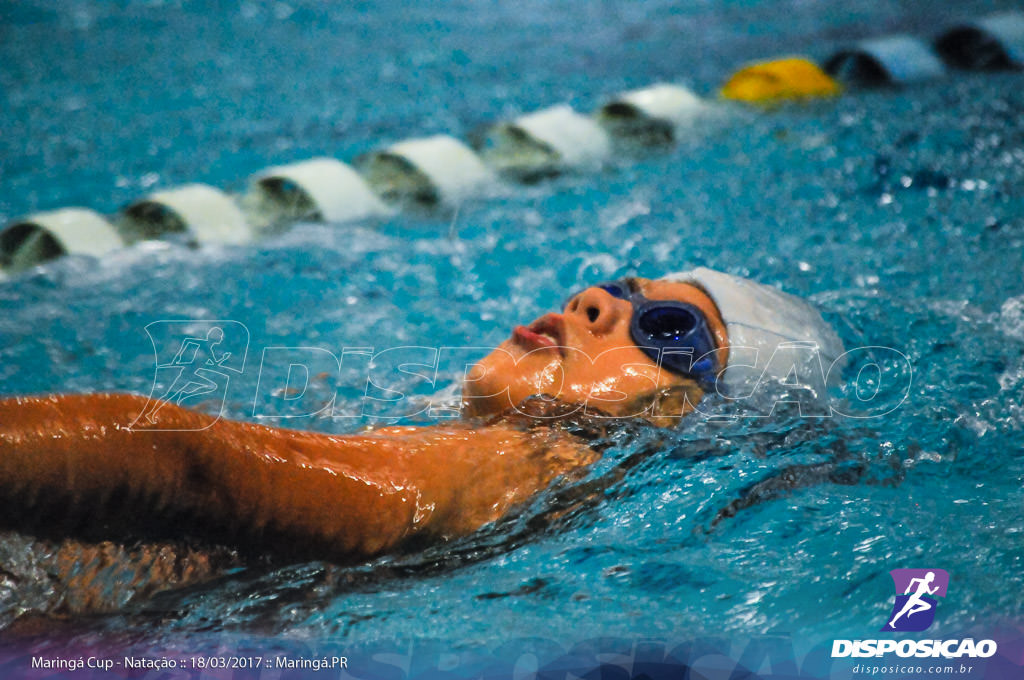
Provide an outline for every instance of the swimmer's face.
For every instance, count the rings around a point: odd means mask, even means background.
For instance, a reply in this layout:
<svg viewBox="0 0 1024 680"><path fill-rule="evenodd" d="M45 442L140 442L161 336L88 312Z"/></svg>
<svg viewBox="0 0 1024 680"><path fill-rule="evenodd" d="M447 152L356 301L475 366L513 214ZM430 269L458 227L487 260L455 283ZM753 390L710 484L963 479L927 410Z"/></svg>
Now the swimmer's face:
<svg viewBox="0 0 1024 680"><path fill-rule="evenodd" d="M637 398L677 386L694 386L693 380L666 369L662 369L635 344L630 331L633 308L630 302L613 296L602 288L590 287L571 298L561 313L546 314L527 326L517 326L510 337L471 370L463 390L468 411L477 415L500 412L533 395L546 394L568 403L583 403L614 415L637 415ZM641 294L651 300L672 300L692 304L704 314L718 349L718 361L724 365L728 344L725 326L712 300L701 289L689 284L643 279L633 279Z"/></svg>

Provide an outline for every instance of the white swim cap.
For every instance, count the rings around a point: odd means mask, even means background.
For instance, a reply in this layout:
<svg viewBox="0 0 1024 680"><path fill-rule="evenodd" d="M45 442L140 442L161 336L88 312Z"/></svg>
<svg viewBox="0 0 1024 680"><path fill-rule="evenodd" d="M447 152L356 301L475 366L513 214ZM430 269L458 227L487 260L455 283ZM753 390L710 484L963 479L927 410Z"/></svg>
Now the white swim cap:
<svg viewBox="0 0 1024 680"><path fill-rule="evenodd" d="M816 391L825 387L827 375L828 383L837 380L842 366L833 364L845 353L842 341L814 307L805 301L774 288L739 277L700 267L692 270L674 273L663 277L664 281L693 284L704 290L716 305L726 326L730 348L728 364L719 384L727 396L742 396L751 392L761 380L810 387Z"/></svg>

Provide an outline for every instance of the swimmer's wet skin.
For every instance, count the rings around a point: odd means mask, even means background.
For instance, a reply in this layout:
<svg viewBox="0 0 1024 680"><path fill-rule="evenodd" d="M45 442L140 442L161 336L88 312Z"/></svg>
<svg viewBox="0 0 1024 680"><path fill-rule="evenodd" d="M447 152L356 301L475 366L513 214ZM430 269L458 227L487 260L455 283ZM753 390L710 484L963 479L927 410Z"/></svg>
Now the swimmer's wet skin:
<svg viewBox="0 0 1024 680"><path fill-rule="evenodd" d="M337 436L281 429L219 419L166 403L155 412L154 430L129 429L142 412L154 413L146 398L129 395L64 395L0 399L0 527L52 538L64 532L92 540L189 539L235 547L246 554L271 553L291 559L322 558L346 564L415 545L465 536L499 519L556 481L580 475L601 454L579 427L567 426L566 412L579 420L583 411L572 406L559 413L532 411L533 395L548 393L546 404L599 404L605 415L652 417L652 406L669 394L684 394L683 401L664 400L677 418L691 411L710 383L741 389L743 377L730 362L732 346L767 348L795 340L814 341L828 362L842 354L842 344L813 307L775 289L705 268L656 280L629 279L587 288L571 297L560 314L545 315L529 326L519 326L501 347L481 361L465 386L467 410L475 418L444 426L383 428L362 434ZM714 355L688 369L676 358L660 369L650 347Z"/></svg>
<svg viewBox="0 0 1024 680"><path fill-rule="evenodd" d="M89 523L125 522L130 533L140 511L147 525L162 521L217 540L252 542L277 553L324 557L345 562L375 556L419 535L442 540L465 535L498 518L556 479L593 461L597 455L582 442L551 428L524 430L495 423L475 429L468 423L426 428L384 428L365 435L334 436L286 430L223 420L168 404L159 410L155 426L167 431L133 431L127 428L147 404L147 399L130 395L70 395L0 401L0 476L4 500L22 525L60 510Z"/></svg>

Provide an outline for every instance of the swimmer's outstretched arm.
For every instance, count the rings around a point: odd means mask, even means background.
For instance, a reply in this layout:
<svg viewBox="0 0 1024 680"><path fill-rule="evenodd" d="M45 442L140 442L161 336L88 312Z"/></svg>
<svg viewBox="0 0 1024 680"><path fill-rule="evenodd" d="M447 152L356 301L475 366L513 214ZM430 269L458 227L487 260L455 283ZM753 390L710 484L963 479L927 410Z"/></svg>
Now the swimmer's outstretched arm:
<svg viewBox="0 0 1024 680"><path fill-rule="evenodd" d="M388 551L415 535L441 539L465 535L498 518L560 476L591 462L596 454L574 438L551 428L522 429L500 424L475 429L466 424L416 428L387 428L366 434L338 436L279 429L213 418L166 403L159 411L155 430L132 431L127 428L146 407L147 399L130 395L84 395L0 399L0 507L16 508L27 516L42 502L101 521L117 497L120 510L185 523L183 531L257 537L286 552L296 549L311 556L342 560L360 559Z"/></svg>

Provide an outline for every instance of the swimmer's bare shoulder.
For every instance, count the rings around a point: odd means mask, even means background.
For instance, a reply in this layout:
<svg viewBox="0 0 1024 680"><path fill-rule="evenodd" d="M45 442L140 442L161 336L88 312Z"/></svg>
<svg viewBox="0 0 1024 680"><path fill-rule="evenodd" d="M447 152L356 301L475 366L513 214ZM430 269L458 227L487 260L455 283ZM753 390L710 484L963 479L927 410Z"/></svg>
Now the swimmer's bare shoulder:
<svg viewBox="0 0 1024 680"><path fill-rule="evenodd" d="M0 504L32 516L34 506L45 505L103 521L107 513L126 512L208 529L217 536L234 535L240 541L257 540L268 548L339 560L360 559L385 552L414 537L449 538L465 535L499 518L562 475L571 475L597 457L584 442L555 428L527 428L497 419L480 428L461 422L446 426L386 428L362 434L338 436L273 428L216 418L168 404L160 409L155 430L132 430L129 426L146 407L147 399L130 394L29 397L0 400Z"/></svg>

